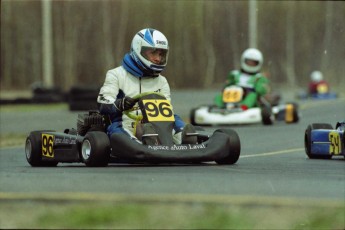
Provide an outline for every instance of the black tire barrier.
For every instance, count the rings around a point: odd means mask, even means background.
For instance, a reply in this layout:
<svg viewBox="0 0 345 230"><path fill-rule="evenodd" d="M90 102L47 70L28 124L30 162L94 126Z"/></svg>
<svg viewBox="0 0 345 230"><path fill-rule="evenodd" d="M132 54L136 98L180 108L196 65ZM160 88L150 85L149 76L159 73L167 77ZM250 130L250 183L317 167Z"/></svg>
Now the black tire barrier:
<svg viewBox="0 0 345 230"><path fill-rule="evenodd" d="M62 91L60 88L56 87L49 88L41 87L37 87L33 89L33 97L31 103L58 103L65 102L66 100L66 96Z"/></svg>
<svg viewBox="0 0 345 230"><path fill-rule="evenodd" d="M97 98L99 93L100 87L91 87L75 86L70 89L68 96L68 100L69 108L72 111L81 111L96 110L98 109Z"/></svg>
<svg viewBox="0 0 345 230"><path fill-rule="evenodd" d="M34 87L32 90L32 98L24 98L4 99L0 99L0 104L4 105L17 104L28 104L59 103L66 102L66 95L60 88L56 87L50 88L39 86L38 87Z"/></svg>

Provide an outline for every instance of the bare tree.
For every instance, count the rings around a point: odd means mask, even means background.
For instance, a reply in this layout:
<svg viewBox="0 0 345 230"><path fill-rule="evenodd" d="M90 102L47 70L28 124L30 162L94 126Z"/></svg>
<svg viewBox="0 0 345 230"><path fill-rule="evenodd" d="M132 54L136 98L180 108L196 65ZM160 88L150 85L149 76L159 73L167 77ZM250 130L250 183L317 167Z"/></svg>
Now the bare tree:
<svg viewBox="0 0 345 230"><path fill-rule="evenodd" d="M102 84L106 70L121 63L123 56L129 49L134 33L145 27L160 29L168 38L170 46L169 64L164 73L168 78L172 87L212 87L222 84L230 68L237 68L242 50L248 48L248 1L212 1L194 0L164 1L144 0L113 0L93 1L71 0L52 1L54 74L54 85L67 90L74 84ZM274 84L285 84L302 86L306 84L311 70L319 68L332 83L344 88L345 80L342 76L345 71L345 66L341 63L345 58L345 23L345 3L338 1L288 1L283 3L274 1L257 1L257 11L258 15L257 45L265 57L264 67L271 73L270 81ZM1 89L27 89L34 81L42 81L42 45L41 1L37 0L24 1L20 0L1 0Z"/></svg>
<svg viewBox="0 0 345 230"><path fill-rule="evenodd" d="M286 6L287 11L286 18L286 69L286 74L288 81L289 86L293 86L296 84L295 71L294 46L295 48L294 39L294 19L293 21L294 15L294 2L291 2L290 5Z"/></svg>
<svg viewBox="0 0 345 230"><path fill-rule="evenodd" d="M215 32L213 27L211 24L213 18L214 12L214 5L209 2L205 1L205 6L203 7L207 9L203 14L204 21L204 25L203 27L205 28L204 32L206 36L203 36L204 40L204 41L201 42L208 45L205 46L206 60L206 69L203 83L203 87L210 87L215 80L216 57L215 53L214 40L213 40Z"/></svg>
<svg viewBox="0 0 345 230"><path fill-rule="evenodd" d="M1 4L1 83L1 87L4 88L4 86L13 86L11 79L13 58L14 54L13 49L14 48L11 44L13 41L13 36L14 22L12 16L12 6L14 6L8 2L10 1L2 1Z"/></svg>
<svg viewBox="0 0 345 230"><path fill-rule="evenodd" d="M123 53L119 51L125 50L122 48L126 45L125 40L126 37L124 35L128 30L128 24L130 15L128 14L129 8L129 3L126 1L121 1L117 6L120 10L119 9L120 16L118 19L118 23L117 27L112 27L116 29L117 33L114 39L115 39L115 44L116 42L114 53L115 51L115 60L119 60L123 57ZM129 49L129 43L128 45L127 49Z"/></svg>
<svg viewBox="0 0 345 230"><path fill-rule="evenodd" d="M332 36L333 20L333 3L330 1L329 0L326 4L325 24L325 32L323 38L323 44L321 44L324 49L324 52L322 56L321 63L321 69L319 70L326 70L328 66L328 62L329 58L328 50L332 44L331 41Z"/></svg>
<svg viewBox="0 0 345 230"><path fill-rule="evenodd" d="M229 39L228 39L231 45L232 57L232 66L236 68L239 64L240 55L239 55L241 51L239 49L238 41L237 37L238 36L233 36L234 33L236 35L237 27L238 22L237 21L238 17L237 10L236 6L232 8L230 4L229 11L229 19L230 23L229 34Z"/></svg>
<svg viewBox="0 0 345 230"><path fill-rule="evenodd" d="M112 35L111 16L111 11L110 2L108 1L101 1L102 9L102 21L103 39L101 43L102 45L103 43L103 58L105 67L111 66L113 62L112 47L113 47L112 42Z"/></svg>
<svg viewBox="0 0 345 230"><path fill-rule="evenodd" d="M77 23L81 13L77 13L77 8L76 2L70 1L54 1L53 6L54 12L56 19L54 27L55 41L55 48L54 52L60 58L55 58L54 63L59 67L54 69L55 84L59 85L64 88L67 89L73 85L75 81L77 63L76 63L78 35L81 32L76 28L83 25Z"/></svg>

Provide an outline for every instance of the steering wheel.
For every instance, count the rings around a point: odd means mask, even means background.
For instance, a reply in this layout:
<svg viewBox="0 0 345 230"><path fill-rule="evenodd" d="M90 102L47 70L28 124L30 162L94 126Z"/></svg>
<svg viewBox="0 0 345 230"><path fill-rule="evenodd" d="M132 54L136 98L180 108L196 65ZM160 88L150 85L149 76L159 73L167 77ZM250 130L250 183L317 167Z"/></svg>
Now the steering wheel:
<svg viewBox="0 0 345 230"><path fill-rule="evenodd" d="M138 121L136 120L141 120L143 118L142 114L136 115L129 112L131 112L135 109L133 108L130 109L123 112L126 116L133 120ZM163 94L156 92L143 92L145 93L141 93L133 97L133 99L135 99L137 101L143 97L149 95L154 94L165 97Z"/></svg>

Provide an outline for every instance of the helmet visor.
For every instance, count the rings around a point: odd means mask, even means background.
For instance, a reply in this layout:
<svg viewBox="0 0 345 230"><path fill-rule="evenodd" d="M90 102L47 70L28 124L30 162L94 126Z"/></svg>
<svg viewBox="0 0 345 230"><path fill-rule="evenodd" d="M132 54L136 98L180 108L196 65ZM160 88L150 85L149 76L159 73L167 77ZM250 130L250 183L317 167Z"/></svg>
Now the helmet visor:
<svg viewBox="0 0 345 230"><path fill-rule="evenodd" d="M155 48L149 47L145 47L143 46L140 53L146 59L154 64L159 65L164 65L167 63L168 51L167 49Z"/></svg>
<svg viewBox="0 0 345 230"><path fill-rule="evenodd" d="M249 66L250 66L254 67L259 65L259 61L258 61L251 59L245 59L245 63Z"/></svg>

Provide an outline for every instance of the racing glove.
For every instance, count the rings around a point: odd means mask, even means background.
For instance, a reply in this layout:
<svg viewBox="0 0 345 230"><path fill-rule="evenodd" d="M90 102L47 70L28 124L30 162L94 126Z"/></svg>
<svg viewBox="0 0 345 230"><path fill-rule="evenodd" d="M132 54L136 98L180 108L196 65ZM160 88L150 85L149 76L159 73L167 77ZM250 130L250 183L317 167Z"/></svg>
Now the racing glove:
<svg viewBox="0 0 345 230"><path fill-rule="evenodd" d="M114 103L114 104L117 110L121 111L121 112L131 109L135 104L136 102L137 104L137 100L127 96L123 97L125 98L117 99Z"/></svg>
<svg viewBox="0 0 345 230"><path fill-rule="evenodd" d="M174 129L175 133L183 132L182 131L185 125L185 123L181 118L179 115L175 114L174 115L175 120L174 125Z"/></svg>
<svg viewBox="0 0 345 230"><path fill-rule="evenodd" d="M243 111L248 110L248 106L244 104L243 104L240 106Z"/></svg>

